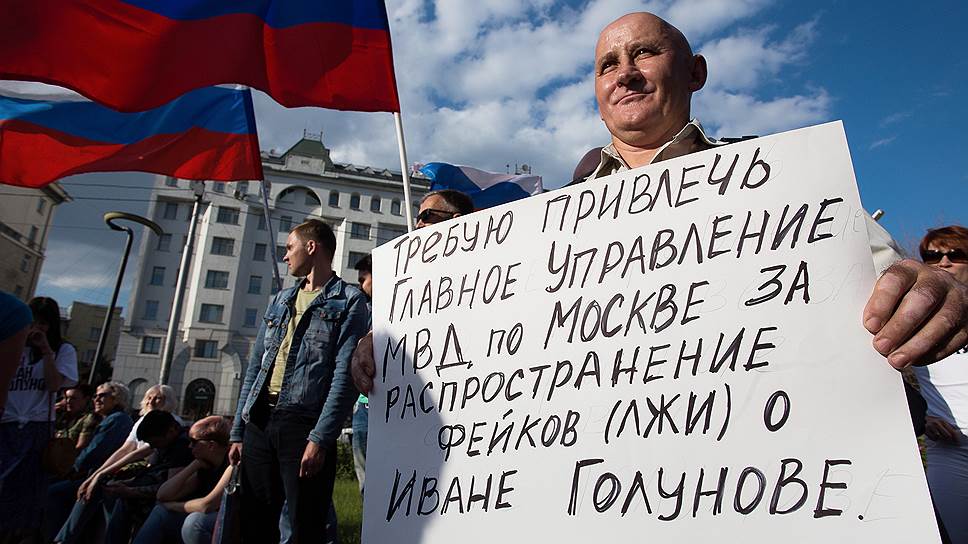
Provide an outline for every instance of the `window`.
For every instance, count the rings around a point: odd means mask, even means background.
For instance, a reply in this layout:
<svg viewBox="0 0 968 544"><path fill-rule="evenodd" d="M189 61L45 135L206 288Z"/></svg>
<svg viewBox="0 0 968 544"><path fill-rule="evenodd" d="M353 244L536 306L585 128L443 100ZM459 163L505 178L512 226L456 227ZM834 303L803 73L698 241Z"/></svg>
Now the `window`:
<svg viewBox="0 0 968 544"><path fill-rule="evenodd" d="M157 237L156 250L161 251L168 252L170 249L171 238L172 234L162 234Z"/></svg>
<svg viewBox="0 0 968 544"><path fill-rule="evenodd" d="M239 209L221 206L218 209L216 222L218 223L238 225L239 221L239 217L240 213Z"/></svg>
<svg viewBox="0 0 968 544"><path fill-rule="evenodd" d="M160 286L164 284L164 280L166 268L165 267L155 266L153 268L151 277L150 281L150 285Z"/></svg>
<svg viewBox="0 0 968 544"><path fill-rule="evenodd" d="M338 191L330 191L329 196L329 206L334 207L339 207L340 196Z"/></svg>
<svg viewBox="0 0 968 544"><path fill-rule="evenodd" d="M160 337L148 336L144 336L142 339L140 352L143 354L159 354L162 340Z"/></svg>
<svg viewBox="0 0 968 544"><path fill-rule="evenodd" d="M279 233L288 233L292 228L292 216L281 216L279 223Z"/></svg>
<svg viewBox="0 0 968 544"><path fill-rule="evenodd" d="M244 315L244 321L243 326L253 328L257 326L258 312L257 308L246 308Z"/></svg>
<svg viewBox="0 0 968 544"><path fill-rule="evenodd" d="M286 253L286 249L284 246L278 245L276 247L276 254L277 262L284 262L284 257Z"/></svg>
<svg viewBox="0 0 968 544"><path fill-rule="evenodd" d="M236 184L236 189L239 194L243 195L247 195L248 193L248 185L249 185L247 181L241 181Z"/></svg>
<svg viewBox="0 0 968 544"><path fill-rule="evenodd" d="M369 254L358 252L350 251L348 257L348 261L351 268L355 267L357 263L367 256Z"/></svg>
<svg viewBox="0 0 968 544"><path fill-rule="evenodd" d="M204 358L215 359L218 355L218 346L217 341L211 340L196 340L194 352L194 356L198 358Z"/></svg>
<svg viewBox="0 0 968 544"><path fill-rule="evenodd" d="M381 245L386 242L406 233L406 228L401 225L381 224L378 225L376 239L377 245Z"/></svg>
<svg viewBox="0 0 968 544"><path fill-rule="evenodd" d="M209 323L221 323L223 315L224 307L223 305L208 304L203 303L201 306L199 320L200 322Z"/></svg>
<svg viewBox="0 0 968 544"><path fill-rule="evenodd" d="M165 185L169 187L177 187L178 183L176 178L168 177L166 179Z"/></svg>
<svg viewBox="0 0 968 544"><path fill-rule="evenodd" d="M360 205L361 199L359 194L352 194L350 200L350 208L354 210L360 210Z"/></svg>
<svg viewBox="0 0 968 544"><path fill-rule="evenodd" d="M29 270L30 264L30 256L28 255L23 255L20 268L22 272L26 272Z"/></svg>
<svg viewBox="0 0 968 544"><path fill-rule="evenodd" d="M371 197L370 211L376 213L381 213L381 206L382 202L379 196L375 195Z"/></svg>
<svg viewBox="0 0 968 544"><path fill-rule="evenodd" d="M391 203L391 214L397 216L401 216L401 202L395 198Z"/></svg>
<svg viewBox="0 0 968 544"><path fill-rule="evenodd" d="M355 222L351 224L351 238L356 239L369 239L370 235L370 225Z"/></svg>
<svg viewBox="0 0 968 544"><path fill-rule="evenodd" d="M33 244L36 240L39 233L39 230L37 226L31 226L29 235L28 240L30 244Z"/></svg>
<svg viewBox="0 0 968 544"><path fill-rule="evenodd" d="M252 257L254 261L265 261L267 248L266 244L256 243L253 250L253 257Z"/></svg>
<svg viewBox="0 0 968 544"><path fill-rule="evenodd" d="M145 300L145 306L143 315L143 319L148 320L157 320L157 318L159 303L157 300Z"/></svg>
<svg viewBox="0 0 968 544"><path fill-rule="evenodd" d="M166 202L164 204L163 219L177 219L178 204L173 202Z"/></svg>
<svg viewBox="0 0 968 544"><path fill-rule="evenodd" d="M229 271L208 270L206 274L205 286L206 288L221 289L225 289L228 287Z"/></svg>
<svg viewBox="0 0 968 544"><path fill-rule="evenodd" d="M251 275L249 279L248 294L261 294L262 276L256 275Z"/></svg>
<svg viewBox="0 0 968 544"><path fill-rule="evenodd" d="M234 240L229 238L213 237L211 249L210 253L214 255L219 255L230 256L234 255Z"/></svg>
<svg viewBox="0 0 968 544"><path fill-rule="evenodd" d="M261 213L258 216L257 230L263 231L267 230L266 228L266 224L265 215Z"/></svg>
<svg viewBox="0 0 968 544"><path fill-rule="evenodd" d="M314 206L319 204L319 200L317 196L312 191L307 191L305 195L305 204L310 206Z"/></svg>
<svg viewBox="0 0 968 544"><path fill-rule="evenodd" d="M91 362L94 360L96 353L96 349L89 349L85 351L85 355L83 361L86 362Z"/></svg>
<svg viewBox="0 0 968 544"><path fill-rule="evenodd" d="M46 202L42 197L38 202L37 207L36 209L37 213L43 213L46 207Z"/></svg>
<svg viewBox="0 0 968 544"><path fill-rule="evenodd" d="M214 185L214 192L219 193L224 193L225 191L225 183L223 182L215 182Z"/></svg>
<svg viewBox="0 0 968 544"><path fill-rule="evenodd" d="M88 340L95 341L99 340L101 332L101 327L92 327L89 329Z"/></svg>

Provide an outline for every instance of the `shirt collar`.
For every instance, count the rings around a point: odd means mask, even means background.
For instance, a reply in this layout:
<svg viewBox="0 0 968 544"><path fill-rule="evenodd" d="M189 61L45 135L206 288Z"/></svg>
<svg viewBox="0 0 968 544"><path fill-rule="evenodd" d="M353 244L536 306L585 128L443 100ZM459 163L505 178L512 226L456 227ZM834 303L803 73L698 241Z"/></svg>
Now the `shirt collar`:
<svg viewBox="0 0 968 544"><path fill-rule="evenodd" d="M661 146L649 164L653 164L661 161L679 157L696 151L708 149L725 143L708 137L705 133L698 119L692 119L672 139ZM601 160L598 166L587 179L593 179L631 169L617 151L611 142L601 150Z"/></svg>

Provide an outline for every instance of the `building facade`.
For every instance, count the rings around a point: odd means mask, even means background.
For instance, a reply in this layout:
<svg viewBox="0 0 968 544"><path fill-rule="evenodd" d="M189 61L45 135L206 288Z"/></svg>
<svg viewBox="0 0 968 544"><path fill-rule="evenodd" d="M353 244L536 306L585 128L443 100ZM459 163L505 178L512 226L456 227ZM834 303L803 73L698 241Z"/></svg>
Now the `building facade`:
<svg viewBox="0 0 968 544"><path fill-rule="evenodd" d="M179 324L169 383L178 392L181 412L189 418L234 412L242 376L268 300L275 291L272 269L276 265L286 288L300 280L289 276L282 260L289 229L309 218L321 218L332 227L338 240L333 270L351 284L358 280L353 266L376 246L407 232L401 174L387 170L333 162L321 139L304 138L282 155L263 153L264 177L270 182L269 209L274 239L270 242L258 182L206 183ZM187 181L161 176L156 179L148 216L165 231L161 237L146 230L141 242L126 325L123 329L114 366L114 378L130 386L136 403L150 385L157 383L182 250L186 243L194 196ZM412 187L414 204L429 190L425 179L413 179Z"/></svg>
<svg viewBox="0 0 968 544"><path fill-rule="evenodd" d="M53 183L39 189L35 189L3 185L3 195L0 199L0 255L4 255L0 262L0 290L8 292L25 301L33 297L40 274L45 254L46 244L55 207L72 199L59 183Z"/></svg>
<svg viewBox="0 0 968 544"><path fill-rule="evenodd" d="M62 323L62 336L75 347L78 359L78 367L81 380L86 382L92 365L108 307L103 305L97 305L74 301L67 310ZM115 358L122 327L122 308L116 307L113 314L98 370L99 376L103 370L102 365L112 363Z"/></svg>

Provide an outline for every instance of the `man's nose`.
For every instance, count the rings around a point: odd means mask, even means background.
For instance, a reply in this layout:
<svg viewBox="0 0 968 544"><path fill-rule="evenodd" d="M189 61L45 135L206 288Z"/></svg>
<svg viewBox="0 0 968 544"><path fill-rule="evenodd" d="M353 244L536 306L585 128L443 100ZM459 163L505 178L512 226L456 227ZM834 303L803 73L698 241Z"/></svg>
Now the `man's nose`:
<svg viewBox="0 0 968 544"><path fill-rule="evenodd" d="M617 82L623 86L627 86L631 83L641 81L643 78L641 73L636 66L630 63L623 63L618 67Z"/></svg>

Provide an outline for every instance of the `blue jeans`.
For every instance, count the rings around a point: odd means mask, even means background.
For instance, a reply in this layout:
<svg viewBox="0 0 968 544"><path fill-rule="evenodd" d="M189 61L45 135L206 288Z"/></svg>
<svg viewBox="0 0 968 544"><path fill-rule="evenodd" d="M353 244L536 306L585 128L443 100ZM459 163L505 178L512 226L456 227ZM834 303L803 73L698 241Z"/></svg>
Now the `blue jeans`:
<svg viewBox="0 0 968 544"><path fill-rule="evenodd" d="M181 533L182 525L188 514L181 512L170 511L160 504L156 504L133 540L133 544L161 544L173 541L177 542Z"/></svg>
<svg viewBox="0 0 968 544"><path fill-rule="evenodd" d="M181 533L182 541L186 544L209 544L212 542L213 532L217 517L218 511L208 513L196 512L187 515L182 526Z"/></svg>
<svg viewBox="0 0 968 544"><path fill-rule="evenodd" d="M96 520L98 515L102 515L106 525L104 543L115 544L122 544L128 541L130 534L130 521L126 502L121 499L105 498L98 488L89 501L81 500L75 501L69 515L53 540L67 544L84 541L88 531L92 529L90 523Z"/></svg>
<svg viewBox="0 0 968 544"><path fill-rule="evenodd" d="M365 469L368 426L368 419L369 407L368 403L358 402L355 407L352 422L352 448L355 470L361 495L363 494L365 479Z"/></svg>

